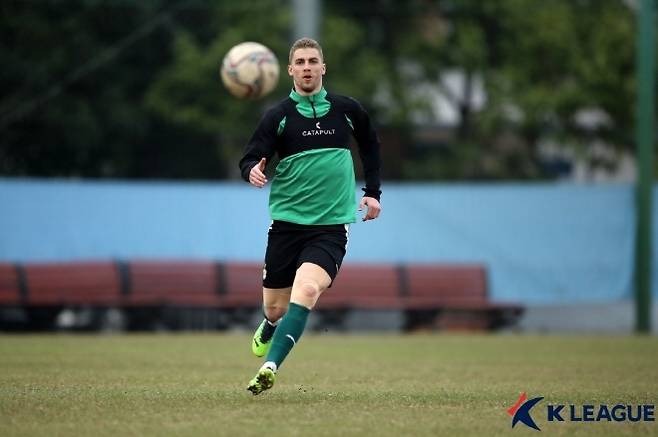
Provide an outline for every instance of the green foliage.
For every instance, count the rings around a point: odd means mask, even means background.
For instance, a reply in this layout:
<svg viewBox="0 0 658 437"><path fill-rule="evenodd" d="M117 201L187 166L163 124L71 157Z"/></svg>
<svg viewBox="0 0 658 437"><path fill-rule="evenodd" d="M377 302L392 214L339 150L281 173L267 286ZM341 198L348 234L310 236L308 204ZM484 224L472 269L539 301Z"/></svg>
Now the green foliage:
<svg viewBox="0 0 658 437"><path fill-rule="evenodd" d="M462 124L467 122L467 128L457 129L458 135L453 147L476 147L477 151L471 158L476 161L461 168L473 168L474 172L460 173L461 177L490 178L533 178L550 176L541 167L538 149L540 142L553 139L564 148L584 149L594 137L621 150L631 148L629 137L633 127L634 78L633 73L634 18L631 10L621 1L584 1L556 0L548 2L537 0L507 0L503 2L459 2L446 13L454 27L446 49L450 54L446 55L453 65L464 71L480 74L483 78L487 102L483 110L476 111L467 101L462 109ZM580 111L598 109L612 122L590 129L575 122ZM457 159L458 168L463 160Z"/></svg>
<svg viewBox="0 0 658 437"><path fill-rule="evenodd" d="M231 96L223 87L219 72L222 60L231 47L243 41L260 41L272 49L280 61L283 73L287 64L288 42L286 36L289 25L289 14L282 0L260 0L246 4L220 4L207 12L212 15L210 27L218 30L216 36L204 45L188 31L179 30L174 38L172 62L160 71L145 97L145 104L148 109L169 123L209 135L214 135L216 139L215 145L220 161L218 167L224 166L225 171L236 175L239 157L264 107L281 98L289 86L285 76L281 77L277 89L264 101L239 100ZM251 9L270 13L250 14Z"/></svg>
<svg viewBox="0 0 658 437"><path fill-rule="evenodd" d="M3 35L0 53L2 64L9 66L1 81L0 120L1 138L0 173L45 176L130 176L135 174L137 152L148 140L151 121L149 114L141 108L140 95L148 86L150 66L165 62L168 54L166 50L154 52L153 47L161 46L167 35L161 27L150 27L157 15L159 3L149 1L139 5L122 4L110 5L103 2L76 1L58 2L30 2L15 1L3 3L0 26ZM150 30L140 35L140 29Z"/></svg>
<svg viewBox="0 0 658 437"><path fill-rule="evenodd" d="M323 33L325 37L322 42L327 72L325 83L326 87L332 91L351 96L360 101L369 103L377 90L378 81L373 79L385 77L386 73L386 67L384 58L381 53L362 43L366 38L366 31L359 23L352 19L342 16L330 15L323 21Z"/></svg>
<svg viewBox="0 0 658 437"><path fill-rule="evenodd" d="M119 0L9 1L0 5L0 61L4 67L0 80L0 175L192 178L236 178L238 158L263 110L286 95L291 85L285 70L291 37L292 13L289 0L134 2ZM396 1L354 2L350 0L323 2L322 38L328 70L324 81L329 90L355 97L363 103L382 131L386 178L423 179L529 179L554 177L541 160L540 144L550 140L563 149L584 154L594 139L620 151L632 149L635 90L634 66L635 18L626 1L612 0ZM222 58L231 46L248 39L269 45L279 59L282 73L277 89L261 101L244 101L233 98L223 87L218 73ZM434 112L437 89L458 117L457 125L449 125ZM604 123L590 129L575 121L580 113L594 109L604 116ZM456 90L446 82L446 73L462 73L465 90ZM420 140L418 131L429 128L436 130L433 141ZM474 104L480 83L484 92L485 106Z"/></svg>

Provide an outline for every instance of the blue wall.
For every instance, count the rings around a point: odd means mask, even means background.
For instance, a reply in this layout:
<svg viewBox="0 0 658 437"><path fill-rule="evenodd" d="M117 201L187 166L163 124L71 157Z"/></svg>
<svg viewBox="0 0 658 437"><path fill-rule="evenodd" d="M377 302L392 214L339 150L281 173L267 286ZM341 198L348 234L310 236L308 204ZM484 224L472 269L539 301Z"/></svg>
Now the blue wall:
<svg viewBox="0 0 658 437"><path fill-rule="evenodd" d="M358 222L352 226L346 262L482 262L489 267L492 297L497 300L511 300L531 304L583 302L608 302L632 296L633 244L635 226L632 185L497 184L493 185L385 184L382 200L383 213L380 219L366 223ZM242 183L132 183L44 180L0 179L0 261L41 261L98 258L209 258L262 261L269 222L267 208L267 189L259 190Z"/></svg>

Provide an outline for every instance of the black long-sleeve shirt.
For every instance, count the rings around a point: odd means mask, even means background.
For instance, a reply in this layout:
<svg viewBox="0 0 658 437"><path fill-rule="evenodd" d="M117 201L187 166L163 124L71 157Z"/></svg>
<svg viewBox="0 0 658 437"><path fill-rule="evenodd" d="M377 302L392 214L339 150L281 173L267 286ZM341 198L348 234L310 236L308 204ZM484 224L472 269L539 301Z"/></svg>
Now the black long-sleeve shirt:
<svg viewBox="0 0 658 437"><path fill-rule="evenodd" d="M270 195L270 211L273 219L283 220L305 224L333 224L353 222L356 204L354 197L354 171L349 146L350 133L356 140L365 175L365 196L380 199L380 143L367 113L357 101L348 97L328 93L323 89L312 96L301 96L293 90L288 97L266 112L247 145L245 153L239 164L243 178L248 182L251 169L264 157L269 161L276 152L280 159L272 184Z"/></svg>

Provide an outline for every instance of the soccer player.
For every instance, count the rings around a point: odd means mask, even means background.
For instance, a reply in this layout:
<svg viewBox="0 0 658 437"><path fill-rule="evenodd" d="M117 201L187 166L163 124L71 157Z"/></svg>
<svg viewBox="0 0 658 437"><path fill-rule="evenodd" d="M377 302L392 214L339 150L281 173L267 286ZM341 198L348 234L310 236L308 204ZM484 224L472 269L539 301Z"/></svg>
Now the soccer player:
<svg viewBox="0 0 658 437"><path fill-rule="evenodd" d="M362 221L376 219L380 213L380 143L367 113L355 99L326 92L322 81L326 70L321 46L314 39L302 38L294 43L290 49L288 71L293 81L293 88L288 97L266 112L250 139L239 165L244 179L260 189L268 182L265 173L266 165L276 152L280 160L276 168L270 191L269 206L272 223L269 229L263 276L263 305L265 317L253 336L252 351L258 357L266 356L264 364L246 388L255 395L271 388L281 364L303 333L310 312L323 292L330 287L340 268L348 243L348 226L355 221L356 209L354 168L349 147L350 134L356 139L365 174L365 186L359 209L367 208Z"/></svg>

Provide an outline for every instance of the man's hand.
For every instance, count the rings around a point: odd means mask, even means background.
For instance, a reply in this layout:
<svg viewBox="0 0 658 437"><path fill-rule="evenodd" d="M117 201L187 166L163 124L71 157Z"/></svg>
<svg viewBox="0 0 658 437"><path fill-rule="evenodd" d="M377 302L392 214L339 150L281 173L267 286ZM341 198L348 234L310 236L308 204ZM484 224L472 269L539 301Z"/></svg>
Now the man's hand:
<svg viewBox="0 0 658 437"><path fill-rule="evenodd" d="M250 171L249 176L249 182L256 187L261 188L268 182L266 177L264 173L266 165L266 159L262 158L259 163L254 166Z"/></svg>
<svg viewBox="0 0 658 437"><path fill-rule="evenodd" d="M362 221L366 221L374 219L378 217L381 211L381 207L379 202L376 198L364 196L361 200L359 206L359 211L363 210L364 207L368 207L365 215L362 219Z"/></svg>

